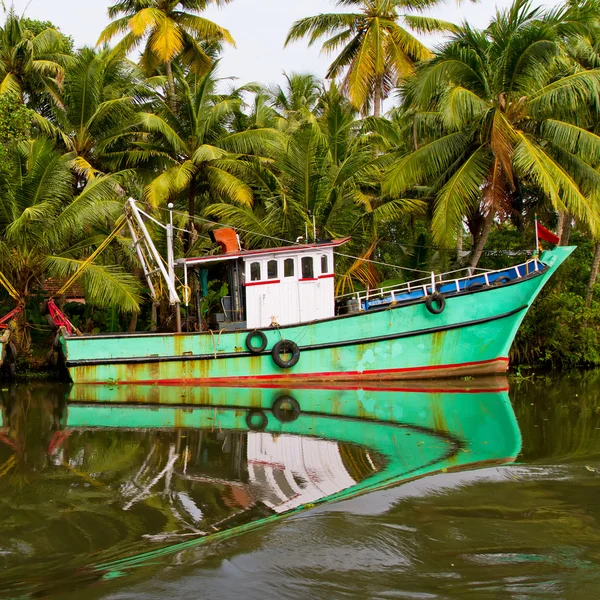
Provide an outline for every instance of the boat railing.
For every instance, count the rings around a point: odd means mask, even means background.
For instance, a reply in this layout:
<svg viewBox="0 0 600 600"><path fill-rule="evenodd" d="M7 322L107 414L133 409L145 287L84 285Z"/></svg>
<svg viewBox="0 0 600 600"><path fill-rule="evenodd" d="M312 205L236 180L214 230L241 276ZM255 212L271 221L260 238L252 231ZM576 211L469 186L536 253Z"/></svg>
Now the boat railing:
<svg viewBox="0 0 600 600"><path fill-rule="evenodd" d="M482 270L464 269L438 274L432 272L430 276L398 284L348 293L336 297L336 302L353 299L358 300L361 304L361 309L368 309L370 305L377 305L407 300L427 296L435 292L447 293L458 293L470 289L474 290L495 284L506 283L522 278L534 272L542 271L546 266L534 257L523 263L509 267L493 270ZM466 272L469 274L462 277L450 277L448 276Z"/></svg>

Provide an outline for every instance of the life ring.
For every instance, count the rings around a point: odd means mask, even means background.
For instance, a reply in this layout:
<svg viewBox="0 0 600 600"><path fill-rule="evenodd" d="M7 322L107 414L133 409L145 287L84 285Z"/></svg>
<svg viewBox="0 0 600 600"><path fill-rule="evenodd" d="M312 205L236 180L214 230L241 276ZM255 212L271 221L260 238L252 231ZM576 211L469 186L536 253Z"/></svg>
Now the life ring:
<svg viewBox="0 0 600 600"><path fill-rule="evenodd" d="M268 419L265 413L261 410L253 409L248 412L246 416L246 424L248 428L253 431L262 431L266 428L268 423ZM260 418L260 423L254 423L255 416Z"/></svg>
<svg viewBox="0 0 600 600"><path fill-rule="evenodd" d="M283 395L276 399L272 407L272 412L276 419L282 423L287 423L295 421L299 417L301 410L298 401L289 395ZM291 410L285 408L285 405L290 405Z"/></svg>
<svg viewBox="0 0 600 600"><path fill-rule="evenodd" d="M425 300L426 307L429 312L436 315L441 313L444 311L446 304L446 300L445 295L439 292L434 292L426 297Z"/></svg>
<svg viewBox="0 0 600 600"><path fill-rule="evenodd" d="M274 363L281 368L290 368L298 363L300 355L300 351L298 345L294 342L290 340L281 340L275 344L271 352ZM280 356L283 354L291 354L291 358L289 360L285 360Z"/></svg>
<svg viewBox="0 0 600 600"><path fill-rule="evenodd" d="M499 285L507 283L511 281L511 277L507 275L501 275L494 280L493 285Z"/></svg>
<svg viewBox="0 0 600 600"><path fill-rule="evenodd" d="M267 337L262 331L255 329L247 335L245 342L246 346L248 350L251 354L258 354L262 353L265 349L267 345ZM254 346L251 341L257 336L260 340L260 346Z"/></svg>

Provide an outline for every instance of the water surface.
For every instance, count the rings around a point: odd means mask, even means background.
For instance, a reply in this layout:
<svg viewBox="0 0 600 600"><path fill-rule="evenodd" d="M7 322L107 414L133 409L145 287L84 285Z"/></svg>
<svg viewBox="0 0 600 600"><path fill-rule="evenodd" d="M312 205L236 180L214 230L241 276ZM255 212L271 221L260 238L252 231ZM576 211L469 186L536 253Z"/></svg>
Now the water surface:
<svg viewBox="0 0 600 600"><path fill-rule="evenodd" d="M600 537L598 494L600 487L600 376L589 374L515 382L509 395L502 380L467 390L335 389L128 388L20 386L3 389L0 443L0 598L464 598L597 598Z"/></svg>

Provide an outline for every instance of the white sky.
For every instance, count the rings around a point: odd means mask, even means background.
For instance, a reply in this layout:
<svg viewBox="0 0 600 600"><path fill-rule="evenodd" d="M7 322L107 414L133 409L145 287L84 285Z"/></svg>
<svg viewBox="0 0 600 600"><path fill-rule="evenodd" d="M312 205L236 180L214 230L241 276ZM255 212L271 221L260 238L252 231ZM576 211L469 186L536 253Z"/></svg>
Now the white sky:
<svg viewBox="0 0 600 600"><path fill-rule="evenodd" d="M292 23L299 18L330 12L339 12L333 0L234 0L231 4L222 9L208 11L204 16L229 29L237 43L237 49L227 48L220 69L220 76L235 76L239 85L252 81L268 84L281 82L283 72L311 72L323 78L331 59L319 53L320 45L308 48L303 40L283 49L284 41ZM14 0L15 9L21 15L25 9L27 17L51 21L65 33L74 37L76 47L94 45L101 31L108 24L107 8L114 0ZM460 22L466 19L474 26L484 27L498 7L502 8L511 4L511 0L482 0L477 4L465 2L459 7L456 0L449 0L444 4L433 10L432 14L445 20ZM537 0L536 4L557 4L556 0ZM437 42L434 38L424 38L427 44L432 46ZM3 0L6 5L10 4L12 0Z"/></svg>

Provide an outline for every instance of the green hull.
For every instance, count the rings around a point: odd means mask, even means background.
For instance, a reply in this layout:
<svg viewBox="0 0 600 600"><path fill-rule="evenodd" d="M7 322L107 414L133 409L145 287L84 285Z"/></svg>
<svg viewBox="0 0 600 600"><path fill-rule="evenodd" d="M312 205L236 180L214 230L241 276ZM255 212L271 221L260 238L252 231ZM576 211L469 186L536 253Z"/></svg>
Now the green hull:
<svg viewBox="0 0 600 600"><path fill-rule="evenodd" d="M501 373L507 370L509 349L525 314L539 292L558 267L575 248L560 247L542 255L541 260L548 266L545 270L506 285L490 286L477 291L461 293L447 298L445 310L440 314L429 313L423 300L298 325L262 330L267 339L266 349L261 354L251 354L245 345L249 331L231 331L184 334L127 334L100 336L62 336L61 343L71 379L75 383L125 383L129 382L166 383L206 382L229 384L239 381L259 385L268 381L385 380L426 379ZM281 338L295 342L301 351L299 361L292 368L282 368L276 365L270 351Z"/></svg>
<svg viewBox="0 0 600 600"><path fill-rule="evenodd" d="M95 569L111 577L129 568L142 566L160 557L190 549L205 543L244 533L321 503L347 499L434 473L475 468L512 462L521 450L521 436L506 390L473 393L467 390L432 393L382 390L270 389L217 387L196 392L193 388L146 386L73 386L62 424L75 440L74 431L83 435L100 430L134 429L139 430L180 430L188 444L191 430L245 433L259 428L265 442L297 436L326 440L361 448L375 461L364 475L342 489L329 488L317 497L288 511L257 519L248 514L248 521L236 516L232 528L119 560L96 565ZM272 408L282 394L294 397L299 409L291 421L282 420ZM162 405L142 406L138 403L148 401L148 394ZM259 417L257 426L250 427L253 415ZM281 472L287 466L282 454L283 465L275 467ZM328 479L318 473L314 476L323 483ZM190 406L201 400L204 406Z"/></svg>

